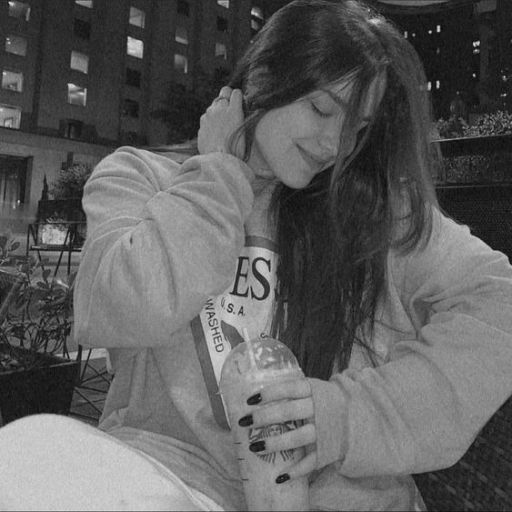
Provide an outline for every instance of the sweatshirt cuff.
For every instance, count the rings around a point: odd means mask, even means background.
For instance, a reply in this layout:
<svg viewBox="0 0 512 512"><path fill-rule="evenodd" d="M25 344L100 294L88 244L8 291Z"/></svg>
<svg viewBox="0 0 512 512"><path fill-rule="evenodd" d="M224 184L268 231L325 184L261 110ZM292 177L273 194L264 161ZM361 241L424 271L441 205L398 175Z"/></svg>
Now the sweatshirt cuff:
<svg viewBox="0 0 512 512"><path fill-rule="evenodd" d="M348 435L347 428L348 426L347 401L341 388L335 383L318 379L308 378L311 385L314 408L314 418L317 436L317 469L320 469L334 462L342 462L347 451L348 443Z"/></svg>

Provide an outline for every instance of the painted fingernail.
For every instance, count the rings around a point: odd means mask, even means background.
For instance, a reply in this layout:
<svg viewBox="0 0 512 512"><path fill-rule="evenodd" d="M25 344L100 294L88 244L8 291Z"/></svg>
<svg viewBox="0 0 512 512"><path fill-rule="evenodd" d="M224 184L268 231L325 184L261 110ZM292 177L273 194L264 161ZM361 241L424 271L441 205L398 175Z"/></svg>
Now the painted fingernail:
<svg viewBox="0 0 512 512"><path fill-rule="evenodd" d="M259 393L256 394L252 396L247 399L247 404L250 405L255 405L261 402L262 398L261 394Z"/></svg>
<svg viewBox="0 0 512 512"><path fill-rule="evenodd" d="M289 480L290 478L289 474L285 473L278 476L275 481L278 484L280 484L285 482Z"/></svg>
<svg viewBox="0 0 512 512"><path fill-rule="evenodd" d="M263 441L256 441L258 442L251 443L249 446L249 450L252 452L260 452L265 450L265 442Z"/></svg>
<svg viewBox="0 0 512 512"><path fill-rule="evenodd" d="M244 427L249 426L253 424L253 416L251 415L246 415L239 420L238 425Z"/></svg>

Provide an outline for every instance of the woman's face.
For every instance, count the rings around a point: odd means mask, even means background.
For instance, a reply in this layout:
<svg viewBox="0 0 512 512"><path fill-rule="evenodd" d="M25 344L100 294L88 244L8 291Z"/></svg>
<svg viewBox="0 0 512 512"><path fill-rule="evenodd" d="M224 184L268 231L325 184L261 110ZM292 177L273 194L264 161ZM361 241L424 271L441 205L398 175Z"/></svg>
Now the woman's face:
<svg viewBox="0 0 512 512"><path fill-rule="evenodd" d="M336 84L321 90L316 90L288 105L271 110L264 115L256 127L249 164L259 178L276 179L291 188L302 189L310 183L314 176L334 164L338 151L348 156L354 148L357 132L368 124L375 105L376 88L374 79L366 101L367 105L361 115L360 124L348 141L344 140L340 148L340 133L345 120L348 101L352 85L345 82Z"/></svg>

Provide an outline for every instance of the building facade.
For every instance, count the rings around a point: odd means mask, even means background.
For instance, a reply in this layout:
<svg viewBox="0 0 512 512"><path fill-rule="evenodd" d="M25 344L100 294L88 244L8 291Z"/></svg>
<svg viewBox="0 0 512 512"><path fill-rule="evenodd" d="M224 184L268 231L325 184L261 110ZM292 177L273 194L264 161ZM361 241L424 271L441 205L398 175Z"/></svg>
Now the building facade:
<svg viewBox="0 0 512 512"><path fill-rule="evenodd" d="M263 14L257 3L250 0L10 0L0 2L0 202L0 228L11 227L18 231L34 218L45 175L50 185L60 168L73 162L94 164L121 144L158 145L167 143L167 127L150 114L165 102L170 82L175 81L192 89L201 72L211 73L218 68L230 71L254 34L263 24Z"/></svg>
<svg viewBox="0 0 512 512"><path fill-rule="evenodd" d="M376 7L395 23L415 48L423 62L427 77L427 87L431 92L435 116L440 117L448 117L456 104L463 100L466 110L476 112L490 108L495 108L497 99L507 100L508 93L505 86L499 92L491 90L512 79L512 2L508 0L450 0L442 4L418 5L414 6L396 1L382 0L373 0Z"/></svg>

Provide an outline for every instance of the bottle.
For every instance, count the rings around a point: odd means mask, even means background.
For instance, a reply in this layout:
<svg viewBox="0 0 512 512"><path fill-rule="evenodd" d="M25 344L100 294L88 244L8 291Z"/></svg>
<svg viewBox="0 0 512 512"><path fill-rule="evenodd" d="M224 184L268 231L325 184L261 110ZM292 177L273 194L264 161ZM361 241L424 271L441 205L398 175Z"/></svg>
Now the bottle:
<svg viewBox="0 0 512 512"><path fill-rule="evenodd" d="M249 451L249 445L254 442L295 429L298 425L294 421L255 428L239 426L238 420L254 411L254 406L247 405L247 398L259 392L263 387L298 378L305 378L293 353L283 344L272 338L259 338L251 341L246 335L246 342L240 344L231 351L223 365L220 383L220 392L225 406L236 449L248 510L286 511L291 510L309 510L309 488L307 476L279 484L274 481L305 456L305 448L262 454Z"/></svg>

